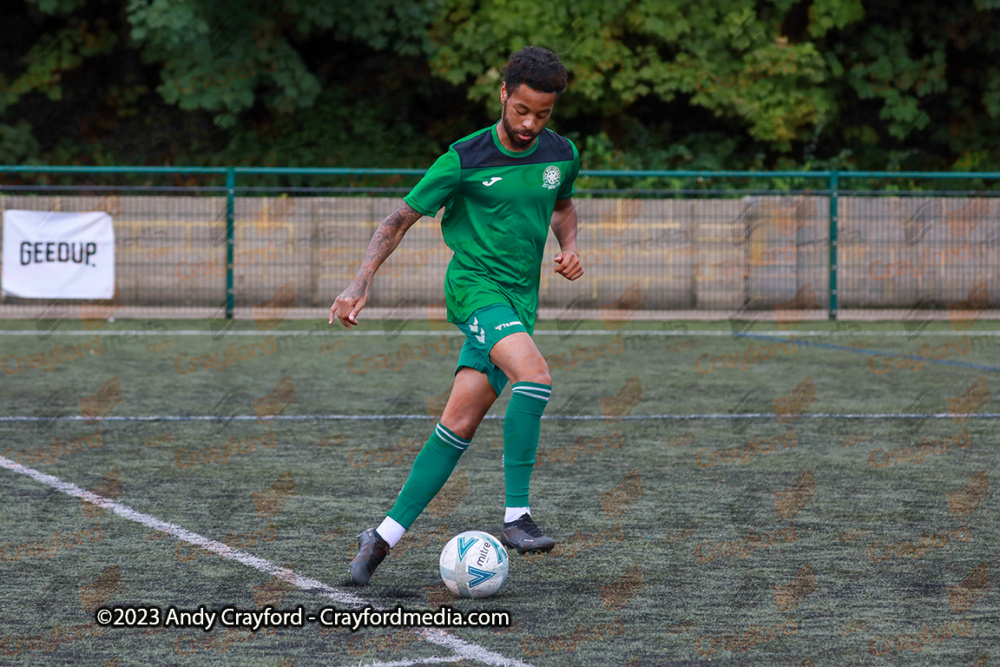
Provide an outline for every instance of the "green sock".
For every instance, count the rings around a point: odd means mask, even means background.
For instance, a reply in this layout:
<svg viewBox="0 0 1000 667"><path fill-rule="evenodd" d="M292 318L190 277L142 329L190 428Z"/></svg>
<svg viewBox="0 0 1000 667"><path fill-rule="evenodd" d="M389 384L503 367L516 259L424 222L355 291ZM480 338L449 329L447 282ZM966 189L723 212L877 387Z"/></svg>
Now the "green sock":
<svg viewBox="0 0 1000 667"><path fill-rule="evenodd" d="M408 529L444 485L471 441L461 438L439 423L430 437L416 457L409 476L388 516Z"/></svg>
<svg viewBox="0 0 1000 667"><path fill-rule="evenodd" d="M503 464L505 477L506 507L528 507L529 486L539 438L541 416L548 402L551 391L551 385L529 382L517 382L512 387L513 394L506 411L503 429L504 437L504 449Z"/></svg>

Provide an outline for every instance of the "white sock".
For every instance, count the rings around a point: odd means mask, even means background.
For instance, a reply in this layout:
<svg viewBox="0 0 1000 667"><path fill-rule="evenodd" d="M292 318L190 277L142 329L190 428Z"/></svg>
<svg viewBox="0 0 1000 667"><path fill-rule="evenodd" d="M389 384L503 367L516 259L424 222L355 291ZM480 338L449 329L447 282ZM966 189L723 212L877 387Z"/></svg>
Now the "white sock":
<svg viewBox="0 0 1000 667"><path fill-rule="evenodd" d="M530 514L530 507L506 507L505 512L504 523L509 523L516 520L526 513Z"/></svg>
<svg viewBox="0 0 1000 667"><path fill-rule="evenodd" d="M406 531L406 528L387 515L383 521L376 530L379 535L388 543L390 548L393 548L400 540Z"/></svg>

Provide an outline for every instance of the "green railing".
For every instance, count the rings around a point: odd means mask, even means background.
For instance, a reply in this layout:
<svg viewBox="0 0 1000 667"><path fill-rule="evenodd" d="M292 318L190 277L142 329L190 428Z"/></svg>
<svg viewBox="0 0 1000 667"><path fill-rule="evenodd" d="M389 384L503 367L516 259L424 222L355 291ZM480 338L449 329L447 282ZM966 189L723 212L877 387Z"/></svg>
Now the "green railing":
<svg viewBox="0 0 1000 667"><path fill-rule="evenodd" d="M669 198L714 195L722 197L745 196L748 192L768 194L786 192L826 199L828 226L828 258L826 286L826 309L830 319L836 319L838 310L839 266L839 235L841 199L844 194L934 196L959 194L988 197L1000 184L1000 172L856 172L821 171L811 172L783 171L766 172L742 171L653 171L586 170L581 172L577 185L579 197L618 195L618 198ZM350 185L338 188L291 187L279 185L256 187L242 184L260 177L332 177L369 180L390 177L419 177L426 171L422 169L281 168L272 167L35 166L0 166L0 174L70 175L89 176L124 174L157 176L174 175L213 176L225 184L190 188L150 186L133 186L132 190L169 190L196 193L225 194L225 266L226 318L234 314L237 218L237 194L260 195L269 191L302 191L318 194L323 190L341 193L398 193L409 189ZM856 191L843 189L845 181L865 180L892 183L915 181L938 184L945 181L975 188L971 193L960 189L938 190L902 190L884 186L879 190ZM48 190L72 190L74 186L56 185L15 186L0 184L0 194L13 191L44 192ZM763 189L731 188L735 181L764 183ZM586 184L609 181L616 187L587 189ZM622 182L629 185L666 183L669 187L621 187ZM790 189L793 183L816 183L816 188ZM79 190L94 191L115 186L75 186ZM774 190L773 185L780 182L788 184L788 190ZM997 225L994 215L987 224ZM692 187L676 187L681 183Z"/></svg>

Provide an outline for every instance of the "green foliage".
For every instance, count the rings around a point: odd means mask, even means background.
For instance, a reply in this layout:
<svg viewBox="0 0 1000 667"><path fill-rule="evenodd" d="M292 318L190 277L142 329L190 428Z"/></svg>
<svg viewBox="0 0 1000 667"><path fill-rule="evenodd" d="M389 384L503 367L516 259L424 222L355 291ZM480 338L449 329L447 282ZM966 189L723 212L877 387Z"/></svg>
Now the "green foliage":
<svg viewBox="0 0 1000 667"><path fill-rule="evenodd" d="M865 14L861 0L814 0L809 7L809 35L814 38L820 38L826 35L830 30L842 28L862 20Z"/></svg>
<svg viewBox="0 0 1000 667"><path fill-rule="evenodd" d="M0 124L0 164L14 165L19 164L38 164L36 157L38 148L37 143L32 135L30 124L23 120L14 125Z"/></svg>
<svg viewBox="0 0 1000 667"><path fill-rule="evenodd" d="M56 15L67 14L82 8L86 4L86 0L28 0L30 4L35 7L44 14Z"/></svg>
<svg viewBox="0 0 1000 667"><path fill-rule="evenodd" d="M80 0L32 0L5 15L11 39L0 47L0 113L4 113L5 159L50 162L161 164L279 164L317 166L425 166L452 141L498 118L498 90L509 53L531 43L556 50L571 76L550 126L576 140L587 168L640 169L1000 169L1000 71L991 65L1000 57L1000 14L995 0L961 0L954 4L863 3L859 0L711 0L696 7L678 0L555 0L527 16L525 6L512 0L369 1L355 4L314 0L216 0L108 0L88 5Z"/></svg>
<svg viewBox="0 0 1000 667"><path fill-rule="evenodd" d="M30 47L25 56L28 66L20 75L8 82L6 76L0 75L3 95L2 108L15 104L24 96L32 92L40 92L53 102L61 100L63 96L62 82L78 75L81 67L87 58L113 52L117 43L117 36L107 30L106 22L102 20L87 22L71 18L69 25L50 34L43 34L37 42Z"/></svg>

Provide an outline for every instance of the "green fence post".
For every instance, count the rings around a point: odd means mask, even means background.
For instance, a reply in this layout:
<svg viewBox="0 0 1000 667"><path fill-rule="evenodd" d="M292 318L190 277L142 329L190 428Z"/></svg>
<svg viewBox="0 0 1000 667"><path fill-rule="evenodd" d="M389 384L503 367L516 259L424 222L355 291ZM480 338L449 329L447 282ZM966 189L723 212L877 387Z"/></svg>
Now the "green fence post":
<svg viewBox="0 0 1000 667"><path fill-rule="evenodd" d="M837 264L838 254L837 244L838 214L838 171L834 170L830 174L829 225L829 312L828 319L833 320L837 319L837 294L838 268Z"/></svg>
<svg viewBox="0 0 1000 667"><path fill-rule="evenodd" d="M235 234L234 211L235 171L233 167L228 167L226 171L226 187L227 193L226 226L227 249L226 264L226 319L233 319L234 313L234 238Z"/></svg>

